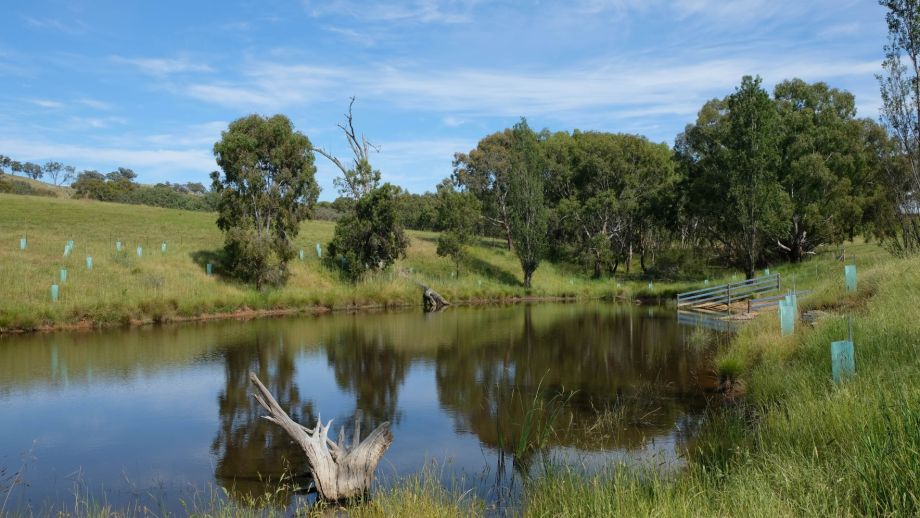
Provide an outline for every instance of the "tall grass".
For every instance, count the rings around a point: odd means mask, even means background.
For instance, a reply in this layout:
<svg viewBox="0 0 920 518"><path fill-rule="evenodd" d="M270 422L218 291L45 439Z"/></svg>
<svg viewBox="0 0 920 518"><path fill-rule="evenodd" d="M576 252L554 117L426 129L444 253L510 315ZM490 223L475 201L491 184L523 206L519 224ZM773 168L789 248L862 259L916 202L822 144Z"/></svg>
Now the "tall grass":
<svg viewBox="0 0 920 518"><path fill-rule="evenodd" d="M920 259L895 260L880 255L866 257L857 294L846 294L842 288L842 266L830 269L813 283L814 295L803 300L804 309L821 309L833 315L811 328L800 323L794 337L781 338L773 314L766 315L745 327L721 356L723 364L731 364L733 372L748 381L748 394L742 402L712 414L689 454L687 472L673 479L613 465L605 474L587 476L572 468L537 481L526 493L525 514L537 516L632 515L840 516L861 515L920 515L920 354ZM830 342L847 337L847 317L853 317L857 376L839 385L831 381Z"/></svg>

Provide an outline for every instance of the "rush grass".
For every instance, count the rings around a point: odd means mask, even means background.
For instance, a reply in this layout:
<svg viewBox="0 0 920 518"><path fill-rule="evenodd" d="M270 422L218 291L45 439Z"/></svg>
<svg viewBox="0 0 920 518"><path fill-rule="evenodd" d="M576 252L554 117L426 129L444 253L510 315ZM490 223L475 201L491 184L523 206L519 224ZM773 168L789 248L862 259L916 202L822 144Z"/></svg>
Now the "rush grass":
<svg viewBox="0 0 920 518"><path fill-rule="evenodd" d="M892 259L875 252L861 272L857 294L844 293L842 270L815 286L816 292L801 302L802 310L820 309L831 314L813 327L799 323L794 337L781 338L775 315L766 315L746 327L722 354L719 361L729 364L746 383L748 392L740 402L713 413L690 452L688 470L674 479L663 479L656 474L613 466L601 475L585 476L570 468L534 482L527 492L525 513L532 516L643 515L678 516L808 516L920 515L920 276L920 259ZM838 385L831 380L830 342L848 337L848 318L852 318L857 376Z"/></svg>

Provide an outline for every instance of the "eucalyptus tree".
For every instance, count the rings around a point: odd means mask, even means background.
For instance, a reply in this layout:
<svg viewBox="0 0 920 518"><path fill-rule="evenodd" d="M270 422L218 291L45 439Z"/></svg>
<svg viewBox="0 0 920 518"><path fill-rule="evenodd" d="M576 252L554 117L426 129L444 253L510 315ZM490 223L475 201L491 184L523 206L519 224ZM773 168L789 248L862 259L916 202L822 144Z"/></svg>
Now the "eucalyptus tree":
<svg viewBox="0 0 920 518"><path fill-rule="evenodd" d="M712 100L704 105L695 124L689 125L678 138L675 147L678 160L686 170L689 186L689 208L701 221L709 239L716 244L729 263L742 269L748 278L753 277L756 268L764 260L771 237L784 234L790 218L789 199L776 175L780 159L780 122L776 107L770 96L761 86L761 79L745 76L735 92L723 100Z"/></svg>
<svg viewBox="0 0 920 518"><path fill-rule="evenodd" d="M311 143L307 136L294 130L293 123L283 115L268 117L251 115L232 122L214 147L214 154L223 174L212 172L213 190L217 194L218 226L224 233L227 271L239 278L261 287L283 284L287 277L287 262L294 257L292 242L298 233L300 222L309 217L319 193Z"/></svg>
<svg viewBox="0 0 920 518"><path fill-rule="evenodd" d="M352 96L346 116L345 124L338 124L345 136L353 155L351 167L346 166L339 158L320 148L315 148L316 152L327 158L342 172L342 177L333 180L343 197L347 199L347 212L336 224L332 241L328 245L327 264L339 269L343 276L353 282L358 281L366 271L378 271L389 267L399 258L405 256L409 241L404 231L400 209L400 199L403 195L399 188L387 183L380 185L380 172L371 166L368 153L377 149L363 134L359 136L354 126L352 109L356 99Z"/></svg>
<svg viewBox="0 0 920 518"><path fill-rule="evenodd" d="M675 184L677 179L669 147L665 144L655 144L640 136L594 132L581 132L577 130L571 134L560 132L549 137L543 146L549 169L547 190L554 208L554 222L558 233L567 247L566 254L588 267L596 278L606 272L614 273L622 261L629 267L631 255L636 251L644 258L660 226L658 222L662 199Z"/></svg>
<svg viewBox="0 0 920 518"><path fill-rule="evenodd" d="M42 171L45 176L51 179L51 181L54 185L58 185L64 170L64 164L56 161L49 161L42 165Z"/></svg>
<svg viewBox="0 0 920 518"><path fill-rule="evenodd" d="M353 210L340 219L336 224L332 241L328 245L327 264L337 268L349 281L356 282L368 271L379 271L391 266L397 259L404 257L409 243L402 226L398 200L399 188L387 183L363 195L355 204Z"/></svg>
<svg viewBox="0 0 920 518"><path fill-rule="evenodd" d="M510 177L512 169L512 150L514 138L512 129L506 129L487 136L480 140L475 148L466 153L455 153L453 163L453 179L457 185L474 195L482 204L482 218L504 239L509 250L514 249L514 239L512 233L512 210L510 204Z"/></svg>
<svg viewBox="0 0 920 518"><path fill-rule="evenodd" d="M885 145L884 130L872 121L856 119L855 99L851 93L833 88L824 83L809 84L799 79L783 81L775 87L774 96L780 120L780 160L778 166L778 178L790 201L789 224L786 230L776 237L776 244L791 261L798 261L822 244L836 244L853 237L864 221L867 205L877 198L882 162L877 144Z"/></svg>
<svg viewBox="0 0 920 518"><path fill-rule="evenodd" d="M468 191L458 191L451 180L445 179L438 185L435 200L437 212L438 229L440 233L437 245L437 255L442 256L448 256L453 260L459 276L459 266L465 254L466 248L472 241L480 212L480 201Z"/></svg>
<svg viewBox="0 0 920 518"><path fill-rule="evenodd" d="M893 251L897 253L920 253L920 3L916 0L880 0L879 4L887 9L886 19L889 33L888 44L884 46L885 56L882 74L878 75L882 99L881 118L890 131L897 148L897 157L891 161L891 167L886 168L886 188L893 207L893 225L884 232Z"/></svg>

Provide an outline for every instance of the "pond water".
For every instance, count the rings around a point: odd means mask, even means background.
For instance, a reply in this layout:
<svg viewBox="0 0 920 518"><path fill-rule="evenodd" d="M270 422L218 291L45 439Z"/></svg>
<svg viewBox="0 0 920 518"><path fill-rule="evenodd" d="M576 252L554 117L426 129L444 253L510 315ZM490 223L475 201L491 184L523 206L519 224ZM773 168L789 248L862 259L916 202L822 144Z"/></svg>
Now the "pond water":
<svg viewBox="0 0 920 518"><path fill-rule="evenodd" d="M0 489L9 488L9 475L21 471L23 479L11 491L6 509L72 505L75 496L122 505L138 500L176 510L187 495L223 486L231 496L262 491L289 466L302 470L304 456L278 426L262 420L247 375L254 371L295 419L312 426L318 415L351 428L356 411L364 415L363 431L390 420L395 441L377 470L380 485L426 469L451 487L469 490L489 501L500 500L502 479L512 472L528 471L537 455L592 468L617 460L680 467L680 456L701 420L712 382L705 350L690 344L693 329L680 327L672 310L599 303L457 308L427 316L418 310L187 324L119 330L0 337L0 470ZM536 406L556 418L543 446L514 456L510 438L520 437L525 413ZM291 495L289 503L309 496ZM598 411L606 416L599 426Z"/></svg>

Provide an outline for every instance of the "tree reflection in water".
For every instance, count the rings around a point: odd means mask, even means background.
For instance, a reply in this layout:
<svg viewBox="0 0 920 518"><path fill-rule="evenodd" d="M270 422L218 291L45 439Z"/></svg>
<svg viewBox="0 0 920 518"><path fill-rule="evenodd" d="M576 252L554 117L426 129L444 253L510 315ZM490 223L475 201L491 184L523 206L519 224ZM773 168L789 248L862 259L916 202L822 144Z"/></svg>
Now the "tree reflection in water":
<svg viewBox="0 0 920 518"><path fill-rule="evenodd" d="M226 372L226 385L219 395L219 428L211 449L217 457L216 476L221 485L258 491L266 489L259 477L277 479L288 466L303 470L305 457L280 428L259 418L262 413L251 397L247 373L253 370L297 421L312 426L318 410L351 428L353 412L360 409L365 418L362 428L365 432L388 420L393 423L396 443L402 434L425 435L428 431L414 428L412 405L401 409L398 397L414 364L433 365L439 409L452 417L457 434L472 434L499 458L514 451L498 437L519 437L525 415L534 400L548 408L560 394L573 394L556 418L545 446L592 451L630 451L645 448L652 439L669 434L682 441L695 422L688 412L699 414L705 402L698 377L704 366L705 350L685 347L672 313L639 315L634 308L605 305L542 305L483 309L459 309L428 317L412 313L356 316L340 315L314 319L313 324L252 323L250 332L225 342L219 350ZM322 353L339 389L354 400L352 408L315 408L310 386L297 384L298 352ZM531 450L516 460L526 470L536 450ZM599 429L598 412L603 412L607 426Z"/></svg>

